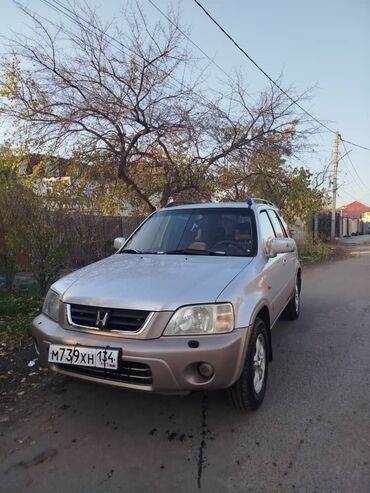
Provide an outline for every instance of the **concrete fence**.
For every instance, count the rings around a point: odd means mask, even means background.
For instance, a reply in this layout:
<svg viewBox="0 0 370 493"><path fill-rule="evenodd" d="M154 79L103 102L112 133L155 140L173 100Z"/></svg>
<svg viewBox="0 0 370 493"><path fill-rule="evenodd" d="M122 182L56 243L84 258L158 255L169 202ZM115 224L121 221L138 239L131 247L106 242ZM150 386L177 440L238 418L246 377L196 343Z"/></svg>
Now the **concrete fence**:
<svg viewBox="0 0 370 493"><path fill-rule="evenodd" d="M290 227L290 231L293 238L300 244L304 244L309 239L326 241L330 241L331 237L331 212L321 212L314 215L310 221L305 222L298 220L295 224ZM365 222L360 219L351 219L338 213L336 215L336 237L343 237L366 234L370 234L370 222Z"/></svg>

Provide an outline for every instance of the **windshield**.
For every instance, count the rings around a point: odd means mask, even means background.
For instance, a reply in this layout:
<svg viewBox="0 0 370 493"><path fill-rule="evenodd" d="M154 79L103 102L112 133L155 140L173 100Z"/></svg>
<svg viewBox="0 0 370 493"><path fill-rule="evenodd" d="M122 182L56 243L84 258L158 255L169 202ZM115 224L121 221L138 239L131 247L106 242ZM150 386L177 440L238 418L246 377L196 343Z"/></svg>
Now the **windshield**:
<svg viewBox="0 0 370 493"><path fill-rule="evenodd" d="M139 229L128 242L120 253L188 254L199 255L213 255L250 256L255 255L256 245L256 231L254 213L249 208L217 207L218 208L162 210L152 215Z"/></svg>

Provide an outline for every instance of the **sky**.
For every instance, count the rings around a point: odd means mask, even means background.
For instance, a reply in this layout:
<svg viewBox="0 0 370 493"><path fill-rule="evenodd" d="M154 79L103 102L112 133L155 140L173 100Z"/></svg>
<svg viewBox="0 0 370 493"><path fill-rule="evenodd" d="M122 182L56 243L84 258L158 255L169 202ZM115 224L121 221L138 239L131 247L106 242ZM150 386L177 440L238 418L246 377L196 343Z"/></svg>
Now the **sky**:
<svg viewBox="0 0 370 493"><path fill-rule="evenodd" d="M274 79L283 74L283 84L285 88L293 86L298 93L313 87L312 98L303 105L317 118L334 130L338 130L343 138L370 148L370 0L200 0L204 6L262 68ZM256 94L266 86L267 81L197 6L193 0L182 0L180 4L181 20L184 26L190 28L190 37L196 43L229 74L233 74L236 68L241 71L251 91ZM339 161L338 197L337 202L338 206L357 200L370 205L370 152L346 144L350 154ZM24 30L24 25L29 22L11 0L0 0L0 34L9 35L11 29ZM334 134L324 133L315 138L316 154L303 156L304 161L312 170L318 170L331 159L334 142ZM38 0L23 0L24 5L53 21L62 16ZM128 0L97 0L94 4L102 5L102 17L114 16ZM207 68L208 84L216 88L224 75L212 65ZM146 0L141 0L142 6L150 19L159 19L162 15ZM161 10L166 11L169 5L179 6L178 0L153 0ZM4 42L0 37L0 53L5 51ZM201 57L201 53L194 48L194 53ZM340 151L342 155L346 152L341 145Z"/></svg>

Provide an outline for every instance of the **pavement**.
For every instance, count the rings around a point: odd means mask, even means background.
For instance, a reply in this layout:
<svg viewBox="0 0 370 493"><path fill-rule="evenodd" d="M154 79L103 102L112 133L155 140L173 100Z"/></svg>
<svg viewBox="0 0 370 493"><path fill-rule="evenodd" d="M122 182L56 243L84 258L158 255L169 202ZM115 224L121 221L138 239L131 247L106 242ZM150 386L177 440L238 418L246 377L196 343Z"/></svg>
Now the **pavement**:
<svg viewBox="0 0 370 493"><path fill-rule="evenodd" d="M273 330L274 360L270 366L267 393L263 405L258 411L248 414L233 410L225 399L224 393L194 394L184 397L150 395L119 390L73 380L58 376L48 385L23 400L24 414L13 419L9 409L1 414L0 429L0 493L117 492L236 492L370 492L370 243L350 246L348 257L303 269L302 317L295 322L280 321Z"/></svg>
<svg viewBox="0 0 370 493"><path fill-rule="evenodd" d="M365 234L367 235L362 235L354 236L339 238L337 239L338 243L346 245L358 245L363 244L370 243L370 234Z"/></svg>

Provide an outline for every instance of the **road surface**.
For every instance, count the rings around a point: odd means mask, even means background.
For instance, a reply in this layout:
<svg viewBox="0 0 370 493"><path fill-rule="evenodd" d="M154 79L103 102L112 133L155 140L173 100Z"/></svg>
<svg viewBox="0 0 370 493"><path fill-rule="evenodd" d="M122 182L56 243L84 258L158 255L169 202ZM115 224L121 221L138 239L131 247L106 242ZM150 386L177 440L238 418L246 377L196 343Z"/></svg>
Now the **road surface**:
<svg viewBox="0 0 370 493"><path fill-rule="evenodd" d="M281 491L370 492L370 243L350 246L351 252L346 258L304 269L301 319L294 322L280 321L273 331L274 360L270 367L268 387L264 404L257 412L246 414L234 411L225 400L222 392L205 395L195 394L185 397L157 396L118 390L57 377L51 384L26 396L23 405L27 411L22 418L12 419L7 414L1 423L0 450L0 491L16 493L147 492L269 492Z"/></svg>

